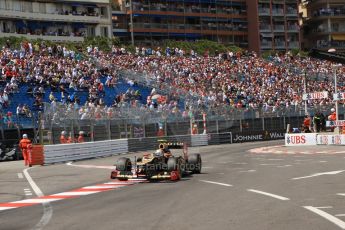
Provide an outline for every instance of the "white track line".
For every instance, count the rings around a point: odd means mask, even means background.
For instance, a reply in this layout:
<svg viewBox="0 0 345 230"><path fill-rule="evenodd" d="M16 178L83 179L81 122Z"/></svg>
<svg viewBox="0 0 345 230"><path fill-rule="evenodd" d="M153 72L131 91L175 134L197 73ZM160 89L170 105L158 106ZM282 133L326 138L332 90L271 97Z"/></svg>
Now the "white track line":
<svg viewBox="0 0 345 230"><path fill-rule="evenodd" d="M47 202L42 203L43 209L43 215L40 220L33 229L36 230L40 230L44 228L49 222L51 219L53 214L53 210L51 205L49 201L45 201ZM23 173L33 190L37 196L44 196L43 192L40 189L36 184L31 177L28 172L29 169L33 169L31 168L27 168L23 170Z"/></svg>
<svg viewBox="0 0 345 230"><path fill-rule="evenodd" d="M19 179L23 179L23 174L21 173L17 173Z"/></svg>
<svg viewBox="0 0 345 230"><path fill-rule="evenodd" d="M345 214L337 214L334 216L341 217L345 217Z"/></svg>
<svg viewBox="0 0 345 230"><path fill-rule="evenodd" d="M333 216L328 213L323 211L324 210L319 210L318 208L310 206L304 206L304 208L316 214L317 214L322 217L333 223L342 229L345 229L345 222L341 220L334 216Z"/></svg>
<svg viewBox="0 0 345 230"><path fill-rule="evenodd" d="M248 172L250 173L251 172L256 172L256 170L246 170L242 171L238 171L241 173Z"/></svg>
<svg viewBox="0 0 345 230"><path fill-rule="evenodd" d="M220 185L230 187L232 187L234 185L222 183L211 181L203 180L199 180L199 181L207 183Z"/></svg>
<svg viewBox="0 0 345 230"><path fill-rule="evenodd" d="M337 193L337 195L341 196L345 196L345 193Z"/></svg>
<svg viewBox="0 0 345 230"><path fill-rule="evenodd" d="M257 190L251 189L247 189L247 191L260 194L272 197L277 199L287 201L285 200L290 200L290 199L285 197L269 193Z"/></svg>
<svg viewBox="0 0 345 230"><path fill-rule="evenodd" d="M324 172L320 173L316 173L308 176L300 177L293 178L290 180L297 180L310 178L315 177L326 175L334 175L344 172L345 170L340 170L338 171Z"/></svg>
<svg viewBox="0 0 345 230"><path fill-rule="evenodd" d="M282 166L277 166L277 168L282 168L291 167L293 165L280 165Z"/></svg>

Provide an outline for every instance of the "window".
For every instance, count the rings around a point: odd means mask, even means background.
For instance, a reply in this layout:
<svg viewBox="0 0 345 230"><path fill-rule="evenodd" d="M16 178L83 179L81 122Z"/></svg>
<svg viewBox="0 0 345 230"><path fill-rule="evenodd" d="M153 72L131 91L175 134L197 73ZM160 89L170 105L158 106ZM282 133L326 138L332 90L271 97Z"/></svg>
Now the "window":
<svg viewBox="0 0 345 230"><path fill-rule="evenodd" d="M109 37L108 36L108 27L101 27L101 36Z"/></svg>
<svg viewBox="0 0 345 230"><path fill-rule="evenodd" d="M39 12L44 14L45 12L46 14L46 3L39 3Z"/></svg>
<svg viewBox="0 0 345 230"><path fill-rule="evenodd" d="M6 6L5 1L0 1L0 9L6 9Z"/></svg>
<svg viewBox="0 0 345 230"><path fill-rule="evenodd" d="M108 11L106 7L101 7L100 10L101 16L104 17L108 17Z"/></svg>
<svg viewBox="0 0 345 230"><path fill-rule="evenodd" d="M12 10L12 0L5 0L5 5L7 10Z"/></svg>

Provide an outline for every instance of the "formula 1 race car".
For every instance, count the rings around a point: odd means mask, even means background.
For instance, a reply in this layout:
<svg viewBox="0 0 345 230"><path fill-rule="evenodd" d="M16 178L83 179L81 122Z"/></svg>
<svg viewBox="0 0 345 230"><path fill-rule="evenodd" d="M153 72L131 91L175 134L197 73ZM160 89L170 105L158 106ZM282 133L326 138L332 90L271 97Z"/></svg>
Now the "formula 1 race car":
<svg viewBox="0 0 345 230"><path fill-rule="evenodd" d="M155 180L167 180L176 181L182 179L180 178L188 173L195 173L197 174L201 172L202 162L200 154L194 154L188 155L188 149L186 143L173 143L160 140L159 149L152 153L143 154L143 157L136 158L133 165L130 159L125 157L119 158L115 165L116 169L111 172L111 179L127 180L130 179L146 179L150 181ZM183 149L183 155L179 156L174 156L169 149Z"/></svg>

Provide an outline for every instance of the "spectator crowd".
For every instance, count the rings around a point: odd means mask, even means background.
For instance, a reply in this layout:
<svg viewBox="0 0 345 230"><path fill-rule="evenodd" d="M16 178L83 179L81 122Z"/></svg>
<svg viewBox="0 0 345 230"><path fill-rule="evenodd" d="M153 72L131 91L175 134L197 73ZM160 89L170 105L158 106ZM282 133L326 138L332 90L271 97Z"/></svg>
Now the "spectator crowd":
<svg viewBox="0 0 345 230"><path fill-rule="evenodd" d="M308 100L309 106L330 106L334 103L332 97L334 90L333 74L337 71L339 91L344 91L345 67L334 67L334 63L307 57L294 56L289 53L273 56L267 60L249 52L235 52L219 53L212 56L207 53L199 54L192 50L184 50L176 48L153 48L137 47L134 52L130 52L123 48L113 46L111 52L103 52L96 47L88 46L84 53L71 50L61 45L47 46L43 41L40 45L23 42L20 49L14 49L8 44L1 49L0 56L0 85L0 109L7 124L12 124L11 113L6 113L12 98L20 91L20 87L25 86L27 95L33 100L33 104L18 104L16 114L20 116L32 117L32 110L43 110L44 102L50 102L53 120L59 120L60 114L56 113L57 104L61 103L66 105L65 113L73 112L80 119L115 117L119 108L130 107L149 112L161 112L185 117L192 116L195 109L208 110L216 110L220 108L247 109L275 112L281 109L298 108L303 107L304 80L306 83L308 92L328 91L330 97L319 100ZM152 90L148 98L142 98L141 92L130 87L127 91L116 95L107 94L107 88L115 88L120 78L125 79L130 86L145 81ZM86 101L79 99L79 92L85 93L87 97ZM49 98L45 100L46 91L50 91ZM110 97L112 104L106 103Z"/></svg>

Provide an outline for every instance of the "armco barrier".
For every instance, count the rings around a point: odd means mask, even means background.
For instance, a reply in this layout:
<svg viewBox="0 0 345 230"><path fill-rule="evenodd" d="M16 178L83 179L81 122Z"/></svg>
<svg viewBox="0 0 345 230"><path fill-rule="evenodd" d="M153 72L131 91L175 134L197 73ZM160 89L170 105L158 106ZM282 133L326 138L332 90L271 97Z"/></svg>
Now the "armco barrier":
<svg viewBox="0 0 345 230"><path fill-rule="evenodd" d="M201 146L207 146L208 144L208 135L206 134L202 134L198 135L192 135L191 138L191 145L192 147Z"/></svg>
<svg viewBox="0 0 345 230"><path fill-rule="evenodd" d="M216 134L218 133L213 134L213 133L207 135L209 136L208 141L208 145L212 145L227 144L231 144L232 142L232 133L230 132L226 132L228 133L224 133Z"/></svg>
<svg viewBox="0 0 345 230"><path fill-rule="evenodd" d="M171 142L180 142L187 143L187 145L192 147L201 146L205 146L211 144L222 144L236 142L258 141L280 139L285 135L280 132L281 131L275 132L262 131L260 132L248 134L244 133L237 133L235 138L231 132L220 134L210 134L188 135L161 137L139 138L127 139L123 139L104 141L91 142L72 144L47 145L43 147L44 157L44 164L48 164L87 159L120 154L124 154L130 152L153 150L157 149L158 145L158 140L162 139Z"/></svg>
<svg viewBox="0 0 345 230"><path fill-rule="evenodd" d="M46 164L62 162L77 160L87 159L91 158L107 156L118 154L127 153L128 151L128 143L127 139L120 139L118 140L102 141L96 142L92 142L72 144L48 145L44 146L44 163Z"/></svg>
<svg viewBox="0 0 345 230"><path fill-rule="evenodd" d="M317 133L299 133L297 134L286 134L285 137L285 145L288 146L305 146L316 145L317 143Z"/></svg>

